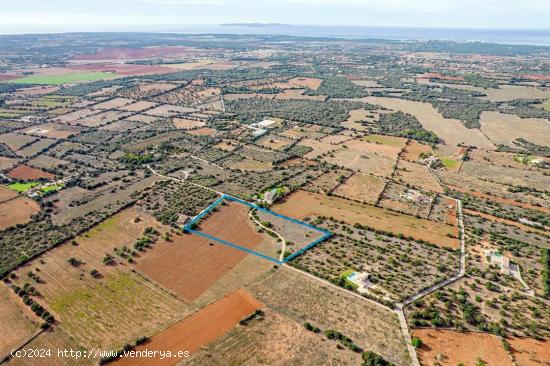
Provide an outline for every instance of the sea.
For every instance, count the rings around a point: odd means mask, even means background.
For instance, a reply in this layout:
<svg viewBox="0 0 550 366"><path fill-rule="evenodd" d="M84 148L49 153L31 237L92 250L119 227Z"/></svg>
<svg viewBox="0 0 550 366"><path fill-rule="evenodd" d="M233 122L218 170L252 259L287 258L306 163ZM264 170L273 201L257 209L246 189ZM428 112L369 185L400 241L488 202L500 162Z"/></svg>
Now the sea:
<svg viewBox="0 0 550 366"><path fill-rule="evenodd" d="M479 28L431 28L409 27L383 27L361 26L328 26L306 25L260 24L232 24L230 25L197 25L187 26L185 30L173 30L179 33L209 33L218 34L222 33L239 34L256 34L325 37L360 38L395 40L446 40L467 42L476 41L491 43L532 45L541 46L550 46L550 29L501 29Z"/></svg>
<svg viewBox="0 0 550 366"><path fill-rule="evenodd" d="M405 27L359 26L292 25L278 24L253 24L236 24L172 25L128 25L114 26L104 25L99 27L89 26L81 26L77 28L66 26L41 26L35 29L30 25L24 30L13 28L5 28L0 25L0 34L43 33L84 32L95 32L99 31L112 32L148 32L202 34L252 34L297 36L382 39L389 40L428 40L477 41L490 43L534 45L539 46L550 46L550 29L502 29L480 28L439 28Z"/></svg>

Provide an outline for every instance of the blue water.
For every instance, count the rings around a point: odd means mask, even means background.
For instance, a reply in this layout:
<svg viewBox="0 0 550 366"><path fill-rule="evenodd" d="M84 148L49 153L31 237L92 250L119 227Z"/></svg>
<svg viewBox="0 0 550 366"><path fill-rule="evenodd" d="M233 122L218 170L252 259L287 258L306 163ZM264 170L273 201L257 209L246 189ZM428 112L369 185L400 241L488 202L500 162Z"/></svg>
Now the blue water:
<svg viewBox="0 0 550 366"><path fill-rule="evenodd" d="M103 26L83 25L79 26L49 25L28 25L23 28L17 27L4 26L0 23L0 34L42 33L85 32L165 32L196 34L248 34L333 37L354 38L368 38L392 40L442 40L465 41L477 41L506 44L522 44L529 45L550 46L550 29L501 29L447 28L384 27L362 26L324 26L302 25L277 25L247 26L241 25L235 26L213 25L135 25Z"/></svg>
<svg viewBox="0 0 550 366"><path fill-rule="evenodd" d="M465 41L478 41L494 43L550 46L550 29L478 29L470 28L466 29L452 28L423 28L401 27L371 27L349 26L320 26L286 25L246 26L194 25L173 27L171 31L190 33L216 33L249 34L286 35L293 36L316 36L358 38L370 38L394 40L442 40Z"/></svg>

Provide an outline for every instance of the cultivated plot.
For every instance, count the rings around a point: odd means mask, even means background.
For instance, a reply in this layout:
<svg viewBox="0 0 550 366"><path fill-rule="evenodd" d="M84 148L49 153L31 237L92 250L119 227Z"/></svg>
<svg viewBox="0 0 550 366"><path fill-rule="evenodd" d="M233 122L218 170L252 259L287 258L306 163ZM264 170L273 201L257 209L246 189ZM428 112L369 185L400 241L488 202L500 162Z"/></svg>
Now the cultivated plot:
<svg viewBox="0 0 550 366"><path fill-rule="evenodd" d="M184 231L192 233L266 259L279 264L284 263L299 255L332 235L330 232L320 229L301 221L270 211L258 206L231 196L223 195L211 205L184 226ZM246 235L246 226L250 225L249 219L259 226L259 231L264 232L276 239L277 243L280 245L277 256L260 252L255 249L254 241L258 242L259 238L255 238L256 234L261 238L261 234L254 232L255 235ZM297 225L309 229L310 233L302 235L313 239L309 242L305 239L303 245L289 245L287 251L285 238L275 230L289 232L293 230L287 227ZM250 208L262 214L262 220L253 212L249 213ZM272 222L266 220L269 218L277 222L275 229Z"/></svg>

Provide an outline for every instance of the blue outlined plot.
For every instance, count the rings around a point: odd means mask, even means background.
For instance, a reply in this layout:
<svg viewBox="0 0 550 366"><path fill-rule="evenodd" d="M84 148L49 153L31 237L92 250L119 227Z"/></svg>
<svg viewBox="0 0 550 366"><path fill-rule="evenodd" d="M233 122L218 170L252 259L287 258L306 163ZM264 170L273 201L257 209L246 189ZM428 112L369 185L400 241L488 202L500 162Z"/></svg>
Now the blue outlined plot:
<svg viewBox="0 0 550 366"><path fill-rule="evenodd" d="M314 226L305 222L283 215L274 212L241 199L224 194L187 223L183 226L182 230L194 235L198 235L234 248L270 261L279 264L285 263L300 255L309 249L332 236L333 233L323 229ZM247 248L239 244L230 242L198 230L194 229L198 221L211 212L225 200L238 203L246 206L266 213L283 219L290 222L300 225L319 232L323 233L324 235L291 254L282 260L280 260Z"/></svg>

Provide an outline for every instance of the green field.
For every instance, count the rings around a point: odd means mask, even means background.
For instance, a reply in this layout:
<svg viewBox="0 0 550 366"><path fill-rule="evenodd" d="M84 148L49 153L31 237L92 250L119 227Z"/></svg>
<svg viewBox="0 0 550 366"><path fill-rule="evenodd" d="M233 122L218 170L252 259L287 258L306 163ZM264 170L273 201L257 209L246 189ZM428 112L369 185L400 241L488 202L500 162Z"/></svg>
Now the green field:
<svg viewBox="0 0 550 366"><path fill-rule="evenodd" d="M18 192L24 192L40 184L37 182L28 182L26 183L13 183L8 186L8 188L14 190Z"/></svg>
<svg viewBox="0 0 550 366"><path fill-rule="evenodd" d="M45 193L47 193L58 190L59 189L64 187L64 185L62 184L51 184L53 185L44 186L40 188L41 191Z"/></svg>
<svg viewBox="0 0 550 366"><path fill-rule="evenodd" d="M5 118L15 118L21 116L25 112L17 110L4 109L0 108L0 117Z"/></svg>
<svg viewBox="0 0 550 366"><path fill-rule="evenodd" d="M445 157L440 157L440 160L441 162L446 168L453 169L457 168L459 164L459 161L451 158Z"/></svg>
<svg viewBox="0 0 550 366"><path fill-rule="evenodd" d="M73 99L73 98L69 97L59 96L52 95L54 96L46 96L42 98L39 100L34 101L31 103L33 106L40 107L53 108L66 106L70 105Z"/></svg>
<svg viewBox="0 0 550 366"><path fill-rule="evenodd" d="M82 72L80 73L72 73L61 75L37 75L29 76L24 78L16 79L8 81L8 83L17 84L28 84L51 85L59 85L67 83L72 83L86 81L91 81L105 79L111 79L117 76L117 75L113 73L103 72Z"/></svg>

